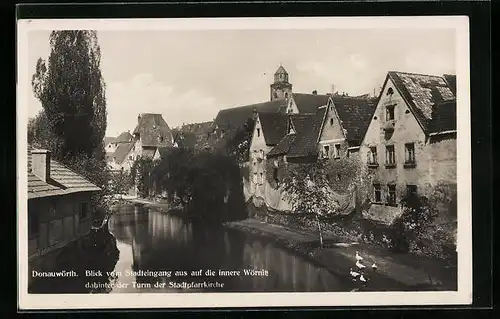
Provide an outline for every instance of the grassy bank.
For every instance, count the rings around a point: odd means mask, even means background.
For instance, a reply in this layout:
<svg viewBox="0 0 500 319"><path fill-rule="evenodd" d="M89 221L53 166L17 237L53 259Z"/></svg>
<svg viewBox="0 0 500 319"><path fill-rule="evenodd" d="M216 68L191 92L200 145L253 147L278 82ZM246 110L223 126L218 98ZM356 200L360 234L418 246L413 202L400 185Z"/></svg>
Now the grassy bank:
<svg viewBox="0 0 500 319"><path fill-rule="evenodd" d="M391 291L456 290L456 279L450 274L450 270L437 261L424 260L425 262L415 260L413 256L407 255L388 254L374 247L357 243L349 243L338 242L337 238L326 236L324 248L320 248L316 234L309 232L296 230L285 226L269 224L253 219L248 219L243 221L226 223L226 227L244 232L252 236L272 241L279 246L302 256L339 277L345 282L350 281L349 272L351 268L355 269L355 255L357 250L364 258L364 264L368 267L364 274L368 281L364 291L377 291L386 290ZM374 262L377 266L376 271L370 268Z"/></svg>

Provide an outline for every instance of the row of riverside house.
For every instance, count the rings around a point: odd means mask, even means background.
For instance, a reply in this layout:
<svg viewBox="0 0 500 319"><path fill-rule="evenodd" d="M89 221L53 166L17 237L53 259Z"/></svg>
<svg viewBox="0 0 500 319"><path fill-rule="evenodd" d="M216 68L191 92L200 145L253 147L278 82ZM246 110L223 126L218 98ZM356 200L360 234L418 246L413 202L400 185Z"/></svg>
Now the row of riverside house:
<svg viewBox="0 0 500 319"><path fill-rule="evenodd" d="M370 204L368 210L364 211L368 218L388 224L400 211L397 204L405 192L410 192L428 195L435 187L442 186L449 189L456 188L456 114L455 75L435 76L397 72L388 72L382 89L378 97L361 96L351 97L345 94L334 94L319 95L315 90L312 94L294 93L286 70L280 65L274 76L274 82L270 86L270 101L251 105L221 110L214 121L215 129L223 133L232 131L244 124L247 119L253 116L255 121L250 147L248 167L248 184L245 188L246 197L265 203L273 209L286 210L291 208L273 186L276 182L269 179L278 179L276 169L279 163L310 163L322 158L337 159L356 156L364 163L360 174L369 173L370 180L363 180L369 191L362 195ZM273 172L266 172L272 166ZM275 165L268 165L271 160Z"/></svg>

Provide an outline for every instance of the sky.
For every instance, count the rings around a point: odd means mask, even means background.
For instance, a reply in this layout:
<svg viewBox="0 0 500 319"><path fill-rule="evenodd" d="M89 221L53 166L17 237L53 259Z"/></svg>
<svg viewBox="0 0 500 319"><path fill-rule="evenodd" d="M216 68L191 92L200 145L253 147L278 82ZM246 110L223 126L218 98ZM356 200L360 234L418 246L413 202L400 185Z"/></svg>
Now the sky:
<svg viewBox="0 0 500 319"><path fill-rule="evenodd" d="M97 31L98 39L101 50L101 68L105 83L108 115L106 136L116 136L125 131L135 129L138 113L161 113L170 127L213 120L221 109L267 101L270 97L270 86L275 71L281 63L289 74L289 78L295 93L310 93L316 89L319 95L331 92L333 84L336 91L357 95L378 93L388 71L399 71L438 75L456 73L455 29L376 29L260 30L151 30L133 31L115 30ZM28 66L31 80L38 58L46 59L50 53L49 38L50 31L36 30L28 33ZM40 102L31 94L29 98L28 116L33 117L41 110Z"/></svg>

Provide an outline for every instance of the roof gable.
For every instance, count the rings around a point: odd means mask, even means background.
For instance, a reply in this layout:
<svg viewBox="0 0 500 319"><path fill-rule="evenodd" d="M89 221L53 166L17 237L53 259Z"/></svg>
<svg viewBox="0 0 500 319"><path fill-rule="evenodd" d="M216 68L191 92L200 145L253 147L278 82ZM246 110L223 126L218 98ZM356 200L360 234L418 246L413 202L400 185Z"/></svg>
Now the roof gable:
<svg viewBox="0 0 500 319"><path fill-rule="evenodd" d="M455 101L456 98L450 87L444 78L439 76L426 75L409 73L390 71L388 75L392 82L407 104L425 133L429 133L429 129L434 107L442 103Z"/></svg>
<svg viewBox="0 0 500 319"><path fill-rule="evenodd" d="M114 143L124 143L129 142L131 141L133 137L130 133L130 132L127 131L122 133L114 140Z"/></svg>
<svg viewBox="0 0 500 319"><path fill-rule="evenodd" d="M120 143L113 154L113 157L116 163L121 164L122 164L127 157L129 155L133 148L135 143L133 142L130 142L126 143Z"/></svg>
<svg viewBox="0 0 500 319"><path fill-rule="evenodd" d="M343 97L333 97L331 100L333 110L336 114L341 126L343 129L345 137L350 145L351 146L358 146L361 142L370 124L373 115L377 107L370 101L366 99Z"/></svg>
<svg viewBox="0 0 500 319"><path fill-rule="evenodd" d="M287 116L282 114L276 113L259 113L259 118L264 138L267 145L275 145L287 134L288 120Z"/></svg>
<svg viewBox="0 0 500 319"><path fill-rule="evenodd" d="M172 141L173 139L170 127L168 125L163 118L161 114L143 113L138 120L138 124L132 133L139 134L142 144L142 146L150 147L163 146L168 146L172 145Z"/></svg>

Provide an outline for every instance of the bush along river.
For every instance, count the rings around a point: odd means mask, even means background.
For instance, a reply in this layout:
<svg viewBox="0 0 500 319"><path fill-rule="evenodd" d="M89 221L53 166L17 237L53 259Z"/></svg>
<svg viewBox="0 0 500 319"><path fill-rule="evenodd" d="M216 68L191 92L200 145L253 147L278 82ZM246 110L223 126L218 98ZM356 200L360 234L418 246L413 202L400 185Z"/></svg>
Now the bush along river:
<svg viewBox="0 0 500 319"><path fill-rule="evenodd" d="M98 243L83 256L73 259L77 265L69 266L77 269L78 277L42 280L31 292L36 293L127 293L153 292L160 293L175 292L307 292L349 291L348 278L339 278L308 260L261 238L251 236L237 230L228 229L221 225L212 225L197 221L187 221L178 216L166 213L157 209L129 204L115 207L109 222L109 230L102 230L103 234L96 235Z"/></svg>

